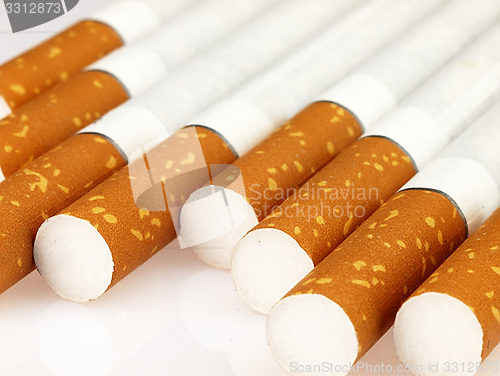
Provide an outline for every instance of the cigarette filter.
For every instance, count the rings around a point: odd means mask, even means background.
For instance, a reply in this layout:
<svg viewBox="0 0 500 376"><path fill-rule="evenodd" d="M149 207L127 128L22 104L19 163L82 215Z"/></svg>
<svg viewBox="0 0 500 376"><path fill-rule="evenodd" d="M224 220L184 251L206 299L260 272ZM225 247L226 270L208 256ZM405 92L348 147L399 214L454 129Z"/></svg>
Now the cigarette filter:
<svg viewBox="0 0 500 376"><path fill-rule="evenodd" d="M379 339L392 324L398 309L403 302L463 241L468 233L477 228L499 203L500 171L500 152L496 146L500 138L500 130L495 122L500 112L500 105L496 105L491 111L468 129L370 217L339 246L294 287L271 311L267 327L268 341L277 360L284 367L290 360L312 365L320 359L327 359L334 364L346 365L354 363Z"/></svg>
<svg viewBox="0 0 500 376"><path fill-rule="evenodd" d="M410 96L395 110L384 117L371 128L366 136L342 151L340 155L319 171L269 216L250 231L235 247L232 262L232 274L238 292L247 303L260 312L268 313L274 304L316 265L343 241L367 218L445 147L468 125L500 97L500 47L500 28L495 26L471 46L445 66ZM463 65L464 60L472 63L474 67Z"/></svg>
<svg viewBox="0 0 500 376"><path fill-rule="evenodd" d="M422 367L421 375L433 375L444 368L445 362L457 362L456 375L470 375L487 370L487 364L481 367L481 363L491 352L500 340L499 322L498 279L499 264L498 245L500 223L500 211L496 210L427 280L410 297L399 310L394 325L394 338L397 354L405 364L439 364L441 369Z"/></svg>
<svg viewBox="0 0 500 376"><path fill-rule="evenodd" d="M175 131L202 109L225 94L267 64L282 54L294 44L304 39L315 30L328 22L345 7L352 5L352 1L333 2L322 0L297 0L284 3L267 13L205 55L194 60L169 78L146 93L129 101L120 107L110 112L100 121L86 128L83 133L98 134L112 141L121 152L128 158L141 146ZM34 252L41 254L49 251L40 246ZM75 153L71 163L79 164L79 156ZM52 274L45 266L41 275ZM299 30L296 26L300 21L302 26ZM44 231L40 230L38 237L43 235ZM62 258L65 254L58 253ZM73 137L79 138L80 134Z"/></svg>
<svg viewBox="0 0 500 376"><path fill-rule="evenodd" d="M159 185L151 185L148 174L135 175L134 171L140 171L145 159L138 159L59 214L45 222L40 229L35 242L35 259L37 267L52 289L62 297L77 302L85 302L97 298L143 263L159 250L175 239L176 233L171 212L167 210L162 191L167 194L171 203L179 203L194 190L209 180L207 165L231 163L235 158L230 148L213 132L203 128L192 127L177 132L147 153L147 164L153 168L148 171L158 177ZM168 185L172 178L178 178L174 187L161 190L162 186ZM145 187L140 195L132 191L131 179L134 187ZM147 208L163 206L163 210L150 212Z"/></svg>
<svg viewBox="0 0 500 376"><path fill-rule="evenodd" d="M7 116L11 111L18 108L46 90L59 83L66 81L69 77L100 58L126 43L130 43L138 39L159 25L162 19L168 17L194 0L157 1L153 0L134 0L115 2L41 44L18 56L0 66L0 118Z"/></svg>
<svg viewBox="0 0 500 376"><path fill-rule="evenodd" d="M0 211L2 212L0 254L1 261L0 272L3 277L0 281L0 291L4 291L32 271L34 267L32 251L34 238L37 230L43 221L63 209L70 203L90 190L126 163L120 154L106 138L93 134L85 134L70 139L47 153L42 157L28 164L22 169L9 177L0 184ZM74 155L78 155L78 163L73 163Z"/></svg>
<svg viewBox="0 0 500 376"><path fill-rule="evenodd" d="M375 53L379 49L441 3L433 0L420 2L402 1L382 1L372 2L358 9L351 15L293 54L284 62L258 77L237 92L198 115L191 123L211 128L224 137L239 155L245 154L269 133L288 119L355 66ZM292 166L278 184L280 188L294 187L298 179L306 177L360 134L360 127L350 114L339 116L337 112L344 114L348 111L329 103L316 103L295 118L266 143L266 149L272 148L277 138L284 136L288 143L279 146L279 151L289 155L282 160L278 166L269 166L270 150L266 151L260 147L246 157L252 161L256 157L275 173L273 177L259 169L250 171L251 179L245 188L263 184L257 193L261 195L262 188L269 189L269 178L276 182L276 173ZM196 199L190 198L181 213L181 236L183 241L194 250L201 259L216 268L229 269L231 251L236 241L257 223L256 214L244 199L245 193L234 190L234 186L226 186L225 196L234 197L245 225L231 219L235 227L220 225L229 220L221 188L209 186L196 193ZM283 201L282 197L273 203L265 202L266 208L258 207L260 219L277 203ZM308 131L313 127L315 136L308 135L308 141L299 137L301 132ZM327 141L323 139L325 132L332 135L338 131L342 135ZM297 149L300 156L295 158L290 151ZM298 172L294 162L300 163L302 172ZM334 124L336 120L346 122L338 127ZM259 198L253 198L252 202L259 206ZM208 194L212 189L216 192L215 196ZM255 181L256 176L264 179ZM301 160L305 155L308 161ZM274 156L278 150L272 150Z"/></svg>
<svg viewBox="0 0 500 376"><path fill-rule="evenodd" d="M487 200L493 194L497 194L498 180L498 168L491 164L485 169L493 175L493 182L483 182L483 187L474 188L474 182L460 182L464 187L451 187L447 190L468 190L468 196L461 197L463 206L483 205L486 209L475 217L472 213L465 213L469 226L469 232L477 230L412 294L399 310L394 327L394 341L397 354L404 364L425 364L438 362L442 367L435 368L423 367L419 374L426 375L445 374L450 371L443 370L444 362L460 362L454 373L460 375L470 375L487 370L480 365L499 342L500 336L498 325L499 320L496 290L498 282L498 232L499 210L495 211L488 220L481 225L482 221L498 204L498 198ZM497 104L486 119L491 127L498 127L499 106ZM484 142L484 146L477 143L475 153L478 159L489 153L493 148ZM471 165L469 169L464 171L462 180L478 179L468 171L476 166L484 174L484 167ZM484 198L488 183L492 193ZM489 135L485 132L484 139Z"/></svg>
<svg viewBox="0 0 500 376"><path fill-rule="evenodd" d="M38 157L115 107L127 100L129 96L135 97L166 77L170 71L178 67L225 34L236 29L240 23L245 21L272 4L272 1L230 0L210 0L194 6L154 32L135 43L121 48L88 67L86 71L78 74L15 111L6 119L0 121L0 138L4 144L0 151L0 171L5 177L18 170L24 164ZM192 24L198 25L193 30Z"/></svg>

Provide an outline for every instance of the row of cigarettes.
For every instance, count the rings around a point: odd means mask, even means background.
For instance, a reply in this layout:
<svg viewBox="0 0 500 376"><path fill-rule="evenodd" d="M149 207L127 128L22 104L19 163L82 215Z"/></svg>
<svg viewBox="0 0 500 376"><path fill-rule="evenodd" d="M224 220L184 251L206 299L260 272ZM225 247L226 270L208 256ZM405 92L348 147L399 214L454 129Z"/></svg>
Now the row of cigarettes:
<svg viewBox="0 0 500 376"><path fill-rule="evenodd" d="M320 364L327 359L340 367L310 374L346 374L346 366L359 360L394 323L395 348L402 362L410 365L438 362L481 363L500 340L500 240L500 148L500 22L500 3L496 0L447 0L181 0L169 1L137 0L117 2L0 67L0 255L1 293L36 269L59 296L79 303L96 299L179 236L180 245L190 248L211 267L230 269L237 292L254 310L268 314L267 339L277 362L290 373L289 364Z"/></svg>

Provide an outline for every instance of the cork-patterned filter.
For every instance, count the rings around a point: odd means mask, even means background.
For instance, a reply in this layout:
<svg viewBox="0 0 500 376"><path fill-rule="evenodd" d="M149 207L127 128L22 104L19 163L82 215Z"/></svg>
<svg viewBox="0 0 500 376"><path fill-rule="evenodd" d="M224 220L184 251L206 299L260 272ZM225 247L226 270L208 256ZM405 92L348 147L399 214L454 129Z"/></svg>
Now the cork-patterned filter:
<svg viewBox="0 0 500 376"><path fill-rule="evenodd" d="M466 237L466 228L463 220L453 203L438 192L423 190L406 190L396 194L383 205L338 247L295 286L273 309L270 316L277 315L272 320L277 321L283 313L284 302L290 297L313 294L325 297L339 306L353 325L358 341L357 360L388 330L392 324L397 310L404 301ZM274 344L278 343L282 336L295 336L290 347L300 352L299 342L302 336L313 336L317 333L305 333L299 328L295 328L293 321L287 323L286 328L294 334L281 332L272 338L268 338L276 355ZM356 359L331 359L339 349L331 346L328 340L317 345L321 355L337 364L348 364ZM307 317L325 321L320 312L306 311ZM294 305L295 312L301 308ZM288 354L293 357L301 354Z"/></svg>
<svg viewBox="0 0 500 376"><path fill-rule="evenodd" d="M63 32L0 66L0 96L4 98L13 111L58 83L66 81L70 77L91 63L101 58L123 44L119 35L111 28L103 23L92 21L81 21Z"/></svg>
<svg viewBox="0 0 500 376"><path fill-rule="evenodd" d="M251 231L270 227L282 231L295 239L316 265L346 238L369 216L387 200L416 173L410 158L396 145L388 139L377 137L368 137L359 140L347 148L309 180L291 197Z"/></svg>
<svg viewBox="0 0 500 376"><path fill-rule="evenodd" d="M239 168L244 181L247 200L253 208L259 221L271 213L273 209L286 199L289 188L295 188L310 177L327 162L338 154L343 148L356 140L362 134L362 129L353 115L338 105L328 102L317 102L310 105L300 112L289 121L285 123L258 145L236 161L234 165ZM267 196L271 199L265 199L263 195L264 191L268 191Z"/></svg>
<svg viewBox="0 0 500 376"><path fill-rule="evenodd" d="M368 137L359 140L344 150L301 187L269 216L256 226L234 247L231 268L233 279L239 295L245 302L258 311L267 314L275 303L306 274L352 233L356 228L411 178L416 172L410 159L401 149L390 140L379 137Z"/></svg>
<svg viewBox="0 0 500 376"><path fill-rule="evenodd" d="M452 297L463 303L475 316L482 329L482 348L476 348L474 352L478 351L483 361L500 341L500 210L497 209L429 278L411 296L398 314L396 325L398 331L400 324L400 314L406 306L408 302L418 301L417 297L424 297L433 293L444 294ZM437 345L448 349L442 341L441 335L434 330L428 337L429 348L433 348ZM453 344L447 344L460 349L458 343L466 343L470 342L469 338L461 338ZM456 331L462 333L461 328L454 323L454 318L448 318L449 323L456 326ZM440 308L438 299L435 311L436 315L440 314ZM433 327L432 323L424 327L429 330ZM437 338L433 339L433 333Z"/></svg>
<svg viewBox="0 0 500 376"><path fill-rule="evenodd" d="M144 180L138 185L135 181L135 186L151 186L149 172L136 176L129 174L129 166L101 184L79 200L69 206L59 215L49 220L46 224L60 217L68 216L84 220L91 224L105 241L112 255L114 267L110 288L176 238L176 232L170 211L150 211L143 207L137 207L132 189L131 180ZM173 176L182 177L183 171L190 171L190 164L198 162L189 149L185 130L180 130L147 153L148 164L157 167L153 173L164 181ZM196 136L201 147L206 164L231 164L235 159L234 154L216 134L206 129L197 127ZM193 179L193 175L187 174L186 180L177 182L177 187L184 187L183 197L187 197L193 191L207 182L201 179L206 174L200 174L198 179ZM45 265L41 273L44 278L56 278L59 264ZM36 259L46 258L54 260L53 249L46 249L36 246L35 253ZM158 200L163 200L164 195L170 195L168 188L159 195L149 200L143 200L143 205ZM61 249L58 262L64 263L64 257L71 253ZM41 228L36 238L50 236L44 231L45 224ZM85 280L81 279L75 289L85 290ZM66 229L58 228L62 238ZM54 284L48 279L49 284L54 289ZM87 300L98 298L96 296L87 298ZM177 190L179 200L181 191Z"/></svg>
<svg viewBox="0 0 500 376"><path fill-rule="evenodd" d="M94 134L82 134L69 139L12 175L0 184L0 211L1 215L0 228L0 292L4 291L21 279L34 269L33 256L33 242L38 228L44 220L55 214L93 188L119 168L126 163L113 145L104 138Z"/></svg>
<svg viewBox="0 0 500 376"><path fill-rule="evenodd" d="M58 85L49 91L31 101L0 121L0 169L4 176L8 176L12 174L25 164L30 162L94 121L110 110L124 102L128 99L128 94L119 82L112 76L106 73L98 71L88 71L76 75L63 84Z"/></svg>

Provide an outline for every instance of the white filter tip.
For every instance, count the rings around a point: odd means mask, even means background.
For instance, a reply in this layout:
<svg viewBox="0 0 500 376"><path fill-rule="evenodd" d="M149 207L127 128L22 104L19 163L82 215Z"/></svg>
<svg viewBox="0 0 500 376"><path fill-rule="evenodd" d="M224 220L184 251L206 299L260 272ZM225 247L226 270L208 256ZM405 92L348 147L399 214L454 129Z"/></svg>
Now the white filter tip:
<svg viewBox="0 0 500 376"><path fill-rule="evenodd" d="M235 244L252 228L258 223L254 211L245 198L233 190L211 185L202 188L192 194L185 203L180 215L181 235L183 242L193 250L201 260L218 269L229 269L232 251Z"/></svg>
<svg viewBox="0 0 500 376"><path fill-rule="evenodd" d="M6 101L1 95L0 98L0 119L2 119L10 114L11 114L12 111L10 107Z"/></svg>
<svg viewBox="0 0 500 376"><path fill-rule="evenodd" d="M306 253L292 237L282 231L274 229L259 229L249 233L234 247L231 270L236 289L242 299L258 312L268 314L272 307L294 286L308 273L312 270L314 266L312 261Z"/></svg>
<svg viewBox="0 0 500 376"><path fill-rule="evenodd" d="M57 215L44 222L38 231L34 245L34 259L39 272L53 290L61 297L76 302L86 302L97 298L103 294L111 283L114 267L112 256L109 248L106 242L96 229L87 221L67 215Z"/></svg>
<svg viewBox="0 0 500 376"><path fill-rule="evenodd" d="M340 376L346 375L357 358L358 350L358 342L355 330L348 316L339 305L322 295L310 294L288 296L273 307L267 322L267 339L274 356L280 365L289 373L293 375Z"/></svg>
<svg viewBox="0 0 500 376"><path fill-rule="evenodd" d="M473 375L476 371L476 366L481 363L482 341L482 328L473 312L466 304L455 298L445 294L429 292L409 299L400 309L397 315L393 332L395 348L399 358L414 373L421 376L454 375L452 376Z"/></svg>

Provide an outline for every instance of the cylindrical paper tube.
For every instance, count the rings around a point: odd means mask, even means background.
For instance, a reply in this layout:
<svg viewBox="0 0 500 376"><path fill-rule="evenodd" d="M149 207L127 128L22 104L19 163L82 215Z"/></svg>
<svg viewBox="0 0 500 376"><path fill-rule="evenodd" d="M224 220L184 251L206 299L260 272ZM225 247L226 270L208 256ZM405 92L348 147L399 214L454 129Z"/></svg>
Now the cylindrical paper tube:
<svg viewBox="0 0 500 376"><path fill-rule="evenodd" d="M460 244L483 217L491 213L491 206L499 204L500 168L500 151L496 146L500 139L500 130L494 122L500 112L499 104L462 135L361 225L338 247L320 263L275 305L270 313L267 330L270 346L279 363L285 368L292 361L310 364L326 360L340 366L352 364L367 351L390 327L401 304ZM342 340L349 337L347 343Z"/></svg>
<svg viewBox="0 0 500 376"><path fill-rule="evenodd" d="M500 341L500 303L498 299L500 260L498 252L499 246L500 210L496 210L483 225L462 244L410 297L402 306L397 314L394 326L394 340L398 357L406 364L422 365L416 373L420 375L432 375L452 373L456 375L469 375L487 371L489 364L480 365Z"/></svg>
<svg viewBox="0 0 500 376"><path fill-rule="evenodd" d="M202 124L217 131L229 142L239 155L243 155L273 129L295 113L363 59L376 52L377 47L380 47L439 4L437 1L423 2L390 1L372 3L356 12L342 23L333 28L315 41L312 46L305 48L297 53L289 60L256 79L228 99L221 101L192 120L192 124ZM181 232L182 239L207 263L218 268L228 269L230 264L230 256L233 245L255 223L255 219L248 218L248 225L221 236L221 228L215 229L207 225L216 211L207 209L202 200L198 199L195 204L190 203L181 214L182 221ZM330 106L323 104L327 121ZM236 121L239 125L237 134L233 125ZM315 112L322 105L315 105ZM204 201L213 200L209 195ZM343 145L336 145L339 150ZM202 215L210 212L210 216Z"/></svg>
<svg viewBox="0 0 500 376"><path fill-rule="evenodd" d="M317 170L358 137L361 131L360 124L367 128L421 82L488 26L480 18L483 13L492 23L500 11L500 7L490 1L483 2L479 8L475 8L476 16L468 20L467 27L463 21L463 13L470 5L466 0L451 3L411 30L322 95L322 99L337 103L340 107L323 101L300 113L301 125L292 120L293 129L288 130L289 124L284 124L281 129L236 162L245 182L245 192L234 192L228 187L226 194L234 196L234 202L245 214L250 212L244 226L237 226L231 231L208 231L206 224L212 222L213 215L221 217L228 212L225 206L212 199L198 200L192 205L190 201L185 205L181 224L183 240L189 245L195 245L195 251L204 261L216 267L229 269L232 248L236 241L275 207L285 200L289 194ZM305 153L309 157L307 165L283 171L280 167L284 164L303 163L298 159ZM316 131L321 143L313 143L301 138ZM362 122L354 127L352 115L344 116L350 110ZM264 191L276 190L274 199L264 196ZM345 138L342 129L351 128L350 138ZM341 139L335 141L337 125ZM454 42L449 45L450 33L454 35ZM319 153L330 147L331 153ZM256 213L251 215L250 205ZM389 65L392 69L381 69ZM257 157L259 151L265 153ZM207 186L206 191L213 189ZM364 101L358 101L362 96Z"/></svg>
<svg viewBox="0 0 500 376"><path fill-rule="evenodd" d="M400 309L397 316L394 331L394 338L397 354L405 364L440 364L437 368L422 367L417 374L424 375L446 374L451 372L461 375L472 374L486 370L478 367L499 341L500 333L498 329L499 315L496 292L499 271L498 264L498 210L481 226L482 221L498 203L498 197L487 202L485 191L489 184L484 183L481 189L473 189L472 179L477 180L470 171L478 169L478 165L471 165L464 173L462 186L443 187L443 191L460 191L468 188L468 194L463 193L459 199L463 207L481 206L485 208L478 216L470 208L465 214L469 222L470 231L477 229L471 237L465 242L438 268ZM499 178L498 167L491 165L486 167L487 172L494 174L494 182L490 184L489 190L498 195ZM487 154L497 146L482 147L478 141L475 152L478 158L483 158L481 154ZM488 119L491 127L498 127L498 120L500 113L500 106L496 105L496 112ZM446 362L452 363L459 362L460 366L454 367L455 371L444 369ZM485 132L484 141L490 135ZM450 164L452 160L444 160Z"/></svg>
<svg viewBox="0 0 500 376"><path fill-rule="evenodd" d="M332 2L325 0L294 0L286 3L272 10L214 49L209 53L187 65L184 69L143 95L128 102L119 108L112 111L99 122L85 129L85 133L96 133L112 140L116 146L127 158L142 145L176 130L203 108L219 98L251 75L282 54L295 43L304 39L315 30L340 14L342 9L353 6L353 1ZM73 163L79 163L78 156L73 156ZM39 247L38 254L46 251ZM301 21L301 29L295 26Z"/></svg>
<svg viewBox="0 0 500 376"><path fill-rule="evenodd" d="M162 17L167 17L193 0L180 0L159 2L153 0L131 1L118 1L92 15L50 39L0 66L0 119L59 82L65 82L67 78L125 43L129 43L139 38L160 24Z"/></svg>
<svg viewBox="0 0 500 376"><path fill-rule="evenodd" d="M35 261L39 271L54 291L64 298L79 302L83 302L97 298L174 239L177 235L172 220L178 221L166 207L163 192L167 194L170 202L180 204L193 190L209 180L207 166L211 164L228 164L235 160L234 154L216 134L204 128L189 128L177 132L146 154L149 171L165 184L151 185L148 174L135 175L135 171L139 171L145 160L139 159L99 186L59 214L45 222L40 229L35 242ZM86 238L85 244L78 245L71 239L76 231ZM144 192L135 200L136 192L132 192L131 179L134 187L140 186ZM162 189L174 177L179 178L174 187ZM163 211L150 211L146 209L158 205L163 206ZM155 191L159 187L159 196Z"/></svg>
<svg viewBox="0 0 500 376"><path fill-rule="evenodd" d="M48 92L36 98L0 121L1 144L0 149L0 180L11 175L24 165L32 161L76 132L97 119L112 108L119 105L128 99L128 95L121 84L112 76L97 70L78 74L65 83L57 86Z"/></svg>
<svg viewBox="0 0 500 376"><path fill-rule="evenodd" d="M0 249L1 271L0 290L3 292L34 269L32 250L36 231L43 221L58 212L90 190L119 168L124 166L125 162L121 155L109 141L99 135L87 134L71 138L42 157L30 163L0 184L0 210L3 214L0 226L1 238ZM77 155L78 164L67 162L74 160Z"/></svg>
<svg viewBox="0 0 500 376"><path fill-rule="evenodd" d="M232 261L232 273L237 291L246 302L260 312L268 313L276 302L350 234L384 202L388 199L416 173L413 163L419 170L442 149L467 125L500 96L500 27L496 26L444 67L409 97L394 111L385 116L370 129L369 136L355 142L321 170L269 216L255 227L236 245ZM469 61L474 68L464 65L462 61Z"/></svg>
<svg viewBox="0 0 500 376"><path fill-rule="evenodd" d="M272 3L268 1L242 0L212 0L193 7L153 33L132 45L124 47L88 67L89 72L83 72L35 99L0 122L0 138L4 144L0 151L0 169L4 176L9 176L28 161L32 160L58 144L102 115L128 99L127 93L134 98L165 77L168 72L176 68L223 35L237 28L240 23L245 21ZM193 23L198 26L193 30Z"/></svg>

